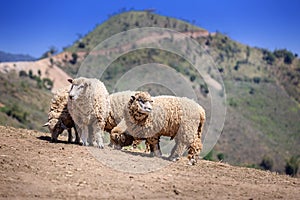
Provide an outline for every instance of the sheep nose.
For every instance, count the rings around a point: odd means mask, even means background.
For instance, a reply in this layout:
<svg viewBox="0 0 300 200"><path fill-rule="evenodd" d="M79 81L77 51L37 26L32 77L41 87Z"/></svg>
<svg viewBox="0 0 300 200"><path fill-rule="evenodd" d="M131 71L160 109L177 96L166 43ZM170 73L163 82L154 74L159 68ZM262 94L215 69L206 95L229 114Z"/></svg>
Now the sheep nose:
<svg viewBox="0 0 300 200"><path fill-rule="evenodd" d="M146 102L144 105L144 109L149 112L152 110L152 104L151 106L150 102Z"/></svg>

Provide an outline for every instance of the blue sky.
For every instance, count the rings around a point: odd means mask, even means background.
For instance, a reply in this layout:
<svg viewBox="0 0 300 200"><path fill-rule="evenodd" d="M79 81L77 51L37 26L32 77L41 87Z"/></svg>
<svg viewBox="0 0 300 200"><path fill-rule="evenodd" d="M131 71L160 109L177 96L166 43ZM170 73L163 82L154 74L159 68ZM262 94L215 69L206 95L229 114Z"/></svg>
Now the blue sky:
<svg viewBox="0 0 300 200"><path fill-rule="evenodd" d="M271 50L285 48L300 55L300 1L294 0L205 0L186 0L182 1L176 0L114 0L110 1L106 0L25 0L2 0L0 4L0 50L12 53L18 53L29 54L35 57L39 57L52 46L56 46L60 52L63 47L70 45L78 38L78 34L85 34L93 29L97 25L107 20L109 15L117 12L123 8L141 10L149 8L155 9L157 14L183 19L191 21L195 20L196 25L206 29L211 32L219 31L226 34L233 39L245 44L269 49Z"/></svg>

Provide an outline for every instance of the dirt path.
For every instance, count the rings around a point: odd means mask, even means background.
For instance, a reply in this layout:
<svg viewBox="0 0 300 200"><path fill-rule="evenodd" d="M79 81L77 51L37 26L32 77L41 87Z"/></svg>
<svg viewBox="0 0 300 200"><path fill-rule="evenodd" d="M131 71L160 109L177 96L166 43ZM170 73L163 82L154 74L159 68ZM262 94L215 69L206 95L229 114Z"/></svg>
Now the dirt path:
<svg viewBox="0 0 300 200"><path fill-rule="evenodd" d="M300 199L300 178L293 178L269 172L246 168L236 167L225 164L201 160L194 166L187 166L185 158L174 163L161 159L118 151L107 148L96 156L92 152L102 151L91 147L88 148L63 142L55 144L49 142L49 134L39 132L0 126L0 199L6 199L39 199L43 198L48 199L132 199L220 199ZM146 171L151 169L148 164L140 164L149 160L154 164L165 165L162 169L151 172L139 172L139 166L149 167ZM125 167L125 171L136 167L137 171L131 172L120 171L108 166L109 160L114 164ZM62 136L60 139L65 140Z"/></svg>

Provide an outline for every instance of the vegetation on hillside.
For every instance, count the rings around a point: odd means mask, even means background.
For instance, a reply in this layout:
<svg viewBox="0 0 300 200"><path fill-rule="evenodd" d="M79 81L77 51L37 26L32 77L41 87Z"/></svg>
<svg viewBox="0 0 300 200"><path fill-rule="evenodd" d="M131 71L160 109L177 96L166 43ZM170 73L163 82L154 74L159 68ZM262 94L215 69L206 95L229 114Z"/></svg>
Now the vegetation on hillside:
<svg viewBox="0 0 300 200"><path fill-rule="evenodd" d="M300 62L297 56L284 49L272 52L265 49L249 47L232 40L224 34L217 32L204 37L195 38L199 43L211 55L221 74L225 83L226 92L229 109L227 116L230 121L231 115L236 116L234 120L226 123L222 135L215 150L227 155L223 160L235 164L253 164L257 166L261 165L267 168L263 155L273 160L272 169L284 171L285 161L288 157L298 154L296 146L300 144L300 125L299 121L300 115L299 99L300 91L299 81L300 77ZM147 12L126 12L112 17L79 40L66 50L75 52L88 51L105 39L116 33L134 28L152 26L174 29L181 32L192 32L204 30L181 21ZM151 63L155 62L165 64L172 67L188 79L202 96L209 93L205 84L189 64L183 59L171 53L153 49L140 49L120 57L109 66L105 72L103 80L110 90L119 78L127 71L133 67L146 63ZM76 66L81 66L79 61ZM203 101L208 101L204 97Z"/></svg>
<svg viewBox="0 0 300 200"><path fill-rule="evenodd" d="M0 92L1 96L0 101L1 105L0 112L0 121L2 125L18 127L38 130L42 131L46 131L47 129L41 127L47 120L47 114L52 96L50 90L45 88L41 83L41 82L26 76L21 75L14 72L10 72L12 73L4 74L0 73ZM37 75L33 75L37 77Z"/></svg>

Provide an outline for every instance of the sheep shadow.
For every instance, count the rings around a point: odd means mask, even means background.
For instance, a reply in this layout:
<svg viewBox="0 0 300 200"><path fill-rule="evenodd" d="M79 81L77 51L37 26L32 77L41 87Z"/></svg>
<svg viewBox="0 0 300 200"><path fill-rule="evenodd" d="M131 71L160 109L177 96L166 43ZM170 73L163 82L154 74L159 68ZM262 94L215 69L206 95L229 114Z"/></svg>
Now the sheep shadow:
<svg viewBox="0 0 300 200"><path fill-rule="evenodd" d="M37 136L39 137L35 137L40 140L47 141L50 143L54 143L67 144L77 144L78 145L77 143L73 142L69 143L68 141L58 140L55 142L52 141L50 136ZM82 144L78 144L80 145Z"/></svg>
<svg viewBox="0 0 300 200"><path fill-rule="evenodd" d="M126 150L121 150L121 152L129 154L135 156L139 156L147 158L159 158L167 161L171 161L170 160L169 158L165 156L158 157L148 154L150 153L137 152Z"/></svg>

